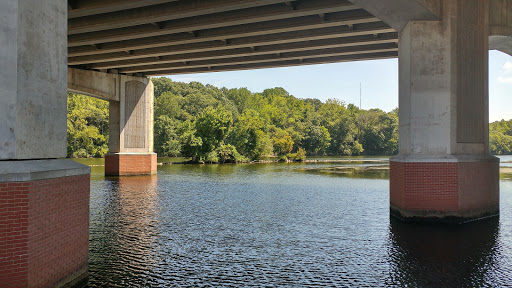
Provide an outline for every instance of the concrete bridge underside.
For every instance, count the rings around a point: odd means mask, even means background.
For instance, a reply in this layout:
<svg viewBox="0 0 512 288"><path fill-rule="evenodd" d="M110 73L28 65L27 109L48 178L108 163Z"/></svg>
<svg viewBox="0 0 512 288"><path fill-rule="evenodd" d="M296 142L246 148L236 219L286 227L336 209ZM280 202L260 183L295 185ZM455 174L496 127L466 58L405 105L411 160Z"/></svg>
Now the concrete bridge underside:
<svg viewBox="0 0 512 288"><path fill-rule="evenodd" d="M399 58L399 88L400 127L399 154L390 160L390 213L404 220L419 221L463 222L499 214L499 161L488 153L488 49L496 49L512 54L512 0L260 0L256 1L236 0L111 0L5 0L0 2L0 206L0 282L8 287L49 287L80 282L87 274L89 182L90 169L73 161L58 159L66 156L66 91L73 91L110 101L110 141L105 171L109 175L155 174L157 157L153 152L153 85L147 76L239 70L389 58Z"/></svg>

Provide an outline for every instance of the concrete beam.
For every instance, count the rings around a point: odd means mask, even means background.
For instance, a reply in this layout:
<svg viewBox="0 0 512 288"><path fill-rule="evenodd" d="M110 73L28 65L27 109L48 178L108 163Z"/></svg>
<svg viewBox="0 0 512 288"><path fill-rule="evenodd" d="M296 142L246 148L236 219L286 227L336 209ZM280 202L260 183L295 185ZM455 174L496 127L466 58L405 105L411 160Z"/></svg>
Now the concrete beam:
<svg viewBox="0 0 512 288"><path fill-rule="evenodd" d="M350 0L350 1L374 15L399 32L411 21L427 21L440 20L441 10L441 0Z"/></svg>
<svg viewBox="0 0 512 288"><path fill-rule="evenodd" d="M207 1L180 1L128 10L84 17L69 20L68 35L83 33L92 32L110 29L122 28L126 27L186 18L209 14L218 13L275 4L282 4L282 0L211 0Z"/></svg>
<svg viewBox="0 0 512 288"><path fill-rule="evenodd" d="M134 39L179 33L188 33L201 30L260 22L299 17L359 9L354 4L344 0L303 0L294 5L293 11L290 6L283 4L277 4L269 6L240 10L235 13L228 12L217 14L213 14L184 19L179 19L168 21L158 23L158 26L151 24L140 25L132 27L121 28L74 35L69 35L68 40L68 47L90 45Z"/></svg>
<svg viewBox="0 0 512 288"><path fill-rule="evenodd" d="M120 75L87 70L83 70L74 68L68 68L68 91L90 96L104 100L111 101L120 101Z"/></svg>
<svg viewBox="0 0 512 288"><path fill-rule="evenodd" d="M317 15L311 15L300 17L262 22L203 30L196 30L192 33L184 32L174 34L141 38L137 39L114 42L104 43L100 45L89 45L68 48L68 56L71 57L102 54L123 51L144 49L202 42L218 40L227 40L237 38L265 35L271 34L323 28L374 22L381 22L378 18L361 9L349 11L324 14L323 19Z"/></svg>
<svg viewBox="0 0 512 288"><path fill-rule="evenodd" d="M68 0L68 17L69 19L93 15L97 14L101 14L125 10L138 8L165 3L179 1L177 0L111 0L107 1L103 0Z"/></svg>
<svg viewBox="0 0 512 288"><path fill-rule="evenodd" d="M381 22L357 24L352 26L332 27L299 31L279 33L274 34L230 39L227 42L223 41L210 41L198 43L187 44L130 51L130 53L123 52L119 52L97 55L75 57L71 57L67 60L69 65L78 65L92 63L96 63L128 60L133 59L171 55L196 52L232 49L244 47L256 47L268 45L280 44L328 39L335 41L341 38L360 35L376 34L393 32L394 30Z"/></svg>
<svg viewBox="0 0 512 288"><path fill-rule="evenodd" d="M232 71L249 70L256 69L269 68L286 67L319 64L334 63L360 61L395 58L398 56L398 52L393 51L391 52L384 52L364 54L330 57L322 57L307 59L288 60L268 63L257 63L237 65L231 65L203 68L197 68L177 70L171 70L153 71L147 74L149 76L155 76L174 75L194 73L204 73L215 72Z"/></svg>
<svg viewBox="0 0 512 288"><path fill-rule="evenodd" d="M187 53L175 55L130 60L109 62L93 64L88 68L95 69L104 69L128 67L142 66L155 64L172 63L188 61L195 61L211 59L222 59L236 57L293 52L320 49L344 47L384 43L397 43L397 32L386 33L378 34L377 37L373 34L367 35L360 35L348 37L342 37L335 39L326 39L302 42L269 45L250 48L250 47L231 49L227 49L216 51L210 51L194 53Z"/></svg>
<svg viewBox="0 0 512 288"><path fill-rule="evenodd" d="M295 52L267 54L263 55L240 57L233 57L225 59L202 60L198 61L170 63L166 64L144 66L120 69L119 73L136 73L151 74L151 71L167 70L165 71L189 69L203 67L217 67L231 65L277 62L287 60L301 60L312 58L318 58L318 56L327 57L347 55L366 54L370 53L398 51L398 47L397 43L385 43L383 44L378 44L358 46L333 48Z"/></svg>

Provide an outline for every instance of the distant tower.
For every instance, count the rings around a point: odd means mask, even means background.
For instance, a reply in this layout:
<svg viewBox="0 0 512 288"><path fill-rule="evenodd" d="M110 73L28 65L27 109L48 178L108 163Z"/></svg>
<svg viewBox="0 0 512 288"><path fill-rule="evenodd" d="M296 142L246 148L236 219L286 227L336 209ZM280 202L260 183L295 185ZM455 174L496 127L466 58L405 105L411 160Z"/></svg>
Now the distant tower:
<svg viewBox="0 0 512 288"><path fill-rule="evenodd" d="M362 109L361 105L362 101L362 84L360 81L360 104L359 108Z"/></svg>

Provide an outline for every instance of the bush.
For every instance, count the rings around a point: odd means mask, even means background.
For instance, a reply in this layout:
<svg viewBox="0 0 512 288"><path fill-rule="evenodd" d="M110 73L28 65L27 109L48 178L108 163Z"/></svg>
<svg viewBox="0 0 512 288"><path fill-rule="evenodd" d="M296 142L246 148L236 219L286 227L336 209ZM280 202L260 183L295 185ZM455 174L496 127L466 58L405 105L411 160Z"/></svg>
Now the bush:
<svg viewBox="0 0 512 288"><path fill-rule="evenodd" d="M205 157L205 162L210 163L217 163L219 162L219 158L217 153L216 151L212 151L212 152L207 153Z"/></svg>

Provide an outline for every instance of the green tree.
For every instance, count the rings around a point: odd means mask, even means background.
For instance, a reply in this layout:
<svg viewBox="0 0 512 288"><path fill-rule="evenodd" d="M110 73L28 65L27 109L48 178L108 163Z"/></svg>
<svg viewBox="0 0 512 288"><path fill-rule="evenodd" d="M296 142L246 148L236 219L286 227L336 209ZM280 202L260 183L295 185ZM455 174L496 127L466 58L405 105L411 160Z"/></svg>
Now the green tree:
<svg viewBox="0 0 512 288"><path fill-rule="evenodd" d="M233 123L231 112L222 107L214 108L208 107L200 114L195 122L196 137L201 138L202 140L202 144L200 152L200 156L204 156L208 153L213 151L223 143Z"/></svg>
<svg viewBox="0 0 512 288"><path fill-rule="evenodd" d="M96 99L92 97L72 93L68 93L68 100L67 107L68 111L67 118L67 157L102 157L108 152L108 140L109 106L108 102Z"/></svg>
<svg viewBox="0 0 512 288"><path fill-rule="evenodd" d="M327 149L330 145L331 138L328 130L323 126L310 126L308 130L305 138L304 143L305 150L309 152L309 154L316 155L324 155Z"/></svg>
<svg viewBox="0 0 512 288"><path fill-rule="evenodd" d="M191 121L187 120L187 121L183 122L178 132L180 136L180 141L182 145L182 155L186 157L191 157L193 161L199 161L202 154L201 154L203 142L201 138L196 136L196 131L194 125Z"/></svg>
<svg viewBox="0 0 512 288"><path fill-rule="evenodd" d="M154 149L156 153L160 156L178 156L181 154L182 144L177 132L181 123L179 121L172 119L166 115L161 115L155 120L154 125Z"/></svg>
<svg viewBox="0 0 512 288"><path fill-rule="evenodd" d="M293 147L294 142L290 136L287 131L282 130L278 130L275 134L273 138L273 142L274 152L279 156L285 155L291 152Z"/></svg>

